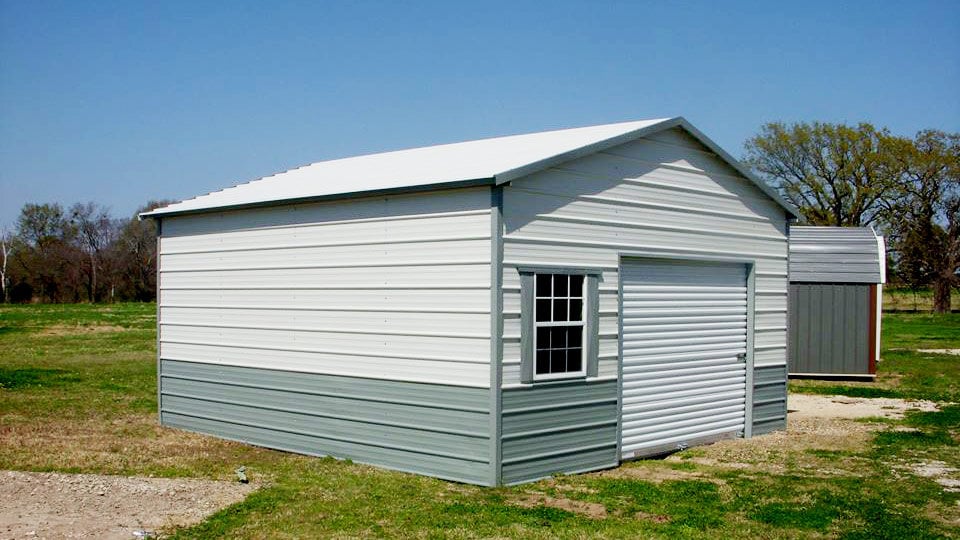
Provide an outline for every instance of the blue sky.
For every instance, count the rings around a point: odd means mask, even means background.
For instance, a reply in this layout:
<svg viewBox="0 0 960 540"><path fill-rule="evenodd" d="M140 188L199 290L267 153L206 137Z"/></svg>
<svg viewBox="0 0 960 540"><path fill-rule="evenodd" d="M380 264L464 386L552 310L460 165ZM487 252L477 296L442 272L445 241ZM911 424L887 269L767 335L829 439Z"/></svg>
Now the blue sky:
<svg viewBox="0 0 960 540"><path fill-rule="evenodd" d="M364 153L509 134L682 114L735 156L762 123L775 120L868 121L905 135L929 127L960 132L960 2L689 2L107 2L0 1L0 225L12 225L23 203L95 201L109 205L116 215L129 214L150 198L185 198L311 162Z"/></svg>

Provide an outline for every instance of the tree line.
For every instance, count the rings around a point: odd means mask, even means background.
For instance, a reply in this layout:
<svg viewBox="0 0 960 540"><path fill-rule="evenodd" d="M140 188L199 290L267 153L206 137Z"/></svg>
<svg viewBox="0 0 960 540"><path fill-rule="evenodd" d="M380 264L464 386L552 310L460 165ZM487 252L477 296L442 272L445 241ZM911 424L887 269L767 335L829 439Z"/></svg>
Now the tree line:
<svg viewBox="0 0 960 540"><path fill-rule="evenodd" d="M888 251L888 274L894 282L915 289L929 287L933 289L934 312L945 312L950 310L952 289L960 284L960 134L930 129L921 131L911 138L891 134L888 130L865 123L854 125L800 122L792 124L770 123L763 126L758 134L746 142L746 163L800 210L806 224L837 226L872 226L886 236Z"/></svg>
<svg viewBox="0 0 960 540"><path fill-rule="evenodd" d="M140 221L136 215L124 218L113 217L108 208L92 202L74 204L67 208L57 203L36 204L28 202L21 210L14 230L0 231L0 284L3 302L82 302L153 301L156 296L156 229L152 220ZM136 212L147 211L170 203L166 201L152 201Z"/></svg>

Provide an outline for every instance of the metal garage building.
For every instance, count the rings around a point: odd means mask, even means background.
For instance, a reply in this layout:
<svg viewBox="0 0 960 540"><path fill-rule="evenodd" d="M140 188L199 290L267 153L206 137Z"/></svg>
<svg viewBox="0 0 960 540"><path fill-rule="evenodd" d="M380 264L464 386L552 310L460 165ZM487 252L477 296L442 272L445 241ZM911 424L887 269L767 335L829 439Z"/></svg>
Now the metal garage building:
<svg viewBox="0 0 960 540"><path fill-rule="evenodd" d="M159 404L162 424L285 450L338 457L465 482L490 485L524 482L547 476L616 466L622 459L655 454L724 437L749 436L785 427L788 223L795 215L773 192L683 118L606 125L490 139L321 162L144 213L162 225L159 243Z"/></svg>
<svg viewBox="0 0 960 540"><path fill-rule="evenodd" d="M876 363L879 358L882 305L882 285L885 281L885 240L870 228L855 228L796 226L790 229L790 375L800 377L873 377L876 373Z"/></svg>

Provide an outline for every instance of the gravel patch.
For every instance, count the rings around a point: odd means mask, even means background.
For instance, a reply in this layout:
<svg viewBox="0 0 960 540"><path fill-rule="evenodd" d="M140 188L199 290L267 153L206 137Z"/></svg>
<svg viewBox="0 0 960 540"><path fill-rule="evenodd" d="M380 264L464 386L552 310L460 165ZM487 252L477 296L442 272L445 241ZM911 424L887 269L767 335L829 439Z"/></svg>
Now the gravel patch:
<svg viewBox="0 0 960 540"><path fill-rule="evenodd" d="M944 488L944 491L953 492L960 492L960 479L957 474L960 470L948 466L942 461L931 460L912 464L906 467L915 475L932 479Z"/></svg>
<svg viewBox="0 0 960 540"><path fill-rule="evenodd" d="M917 352L931 354L941 354L960 355L960 349L918 349Z"/></svg>
<svg viewBox="0 0 960 540"><path fill-rule="evenodd" d="M148 478L82 474L40 473L0 471L0 539L43 538L68 538L133 539L138 531L156 532L161 529L196 524L221 508L243 500L255 487L238 483L193 479Z"/></svg>
<svg viewBox="0 0 960 540"><path fill-rule="evenodd" d="M820 418L849 419L880 417L894 419L903 418L905 412L909 410L916 410L928 412L934 412L940 409L935 402L920 400L907 400L892 398L854 398L842 396L827 396L803 394L790 394L788 398L788 410L791 419Z"/></svg>

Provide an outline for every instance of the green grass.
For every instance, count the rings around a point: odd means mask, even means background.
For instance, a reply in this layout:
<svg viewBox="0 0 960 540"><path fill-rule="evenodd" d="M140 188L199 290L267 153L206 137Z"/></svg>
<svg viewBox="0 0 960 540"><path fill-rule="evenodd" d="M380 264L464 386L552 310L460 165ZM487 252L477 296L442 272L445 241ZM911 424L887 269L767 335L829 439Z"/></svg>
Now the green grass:
<svg viewBox="0 0 960 540"><path fill-rule="evenodd" d="M107 306L0 306L0 469L197 477L228 480L240 464L259 488L243 501L224 509L195 527L173 531L173 538L490 538L957 538L958 495L909 470L911 464L935 460L960 469L960 408L950 405L935 413L911 413L902 421L889 420L863 447L774 447L761 451L741 440L738 446L694 447L667 460L632 462L612 471L566 476L517 487L480 488L340 461L277 452L161 427L156 422L154 304L124 304ZM885 315L884 358L876 384L832 383L804 386L800 390L866 396L908 397L959 400L957 357L917 354L909 348L960 348L959 318L907 314ZM545 503L535 497L547 497L562 504Z"/></svg>

